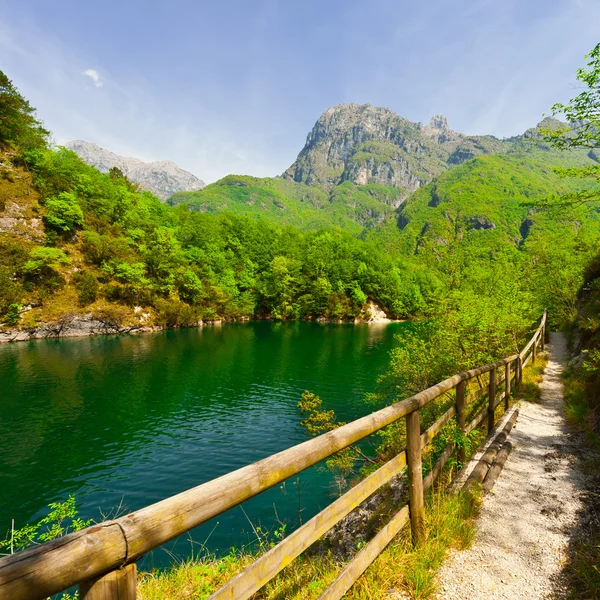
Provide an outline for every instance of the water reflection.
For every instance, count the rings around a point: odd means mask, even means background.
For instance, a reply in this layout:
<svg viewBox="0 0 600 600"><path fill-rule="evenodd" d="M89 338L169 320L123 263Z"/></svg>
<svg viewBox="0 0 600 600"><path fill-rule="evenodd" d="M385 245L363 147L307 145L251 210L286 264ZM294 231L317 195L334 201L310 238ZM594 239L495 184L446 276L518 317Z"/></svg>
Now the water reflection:
<svg viewBox="0 0 600 600"><path fill-rule="evenodd" d="M296 404L304 388L320 393L327 408L333 408L342 420L349 421L370 411L362 399L387 363L387 353L404 324L380 326L321 325L314 323L272 323L258 322L140 335L38 341L0 347L0 435L3 442L0 466L0 536L13 518L22 525L50 503L75 493L85 516L98 517L98 506L107 511L122 501L131 511L233 470L306 439ZM290 499L289 482L286 489L277 488L248 503L246 511L259 522L274 522L273 501L282 519L297 521L297 498ZM304 519L327 503L327 476L313 469L302 475ZM239 543L248 524L238 508L220 518L218 527L210 538L215 550ZM214 524L208 524L196 534L203 540Z"/></svg>

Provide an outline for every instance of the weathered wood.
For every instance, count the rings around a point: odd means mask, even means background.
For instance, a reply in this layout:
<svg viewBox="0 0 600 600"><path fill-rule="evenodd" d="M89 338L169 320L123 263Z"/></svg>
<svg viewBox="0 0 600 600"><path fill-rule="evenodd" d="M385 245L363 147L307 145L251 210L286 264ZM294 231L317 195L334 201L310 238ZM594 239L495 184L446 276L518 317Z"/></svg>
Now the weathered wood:
<svg viewBox="0 0 600 600"><path fill-rule="evenodd" d="M545 311L542 317L540 324L530 340L523 349L519 353L522 359L524 359L526 354L528 353L531 347L538 338L540 331L546 326L547 316L547 311Z"/></svg>
<svg viewBox="0 0 600 600"><path fill-rule="evenodd" d="M471 403L479 399L484 396L488 393L488 387L486 386L481 388L480 388L466 397L466 403Z"/></svg>
<svg viewBox="0 0 600 600"><path fill-rule="evenodd" d="M505 366L505 375L504 379L505 385L504 397L505 405L505 411L509 410L509 402L511 391L511 364L509 361Z"/></svg>
<svg viewBox="0 0 600 600"><path fill-rule="evenodd" d="M421 435L421 448L423 449L432 442L435 437L439 432L451 419L455 415L456 411L455 406L453 406L448 410L432 425Z"/></svg>
<svg viewBox="0 0 600 600"><path fill-rule="evenodd" d="M0 600L41 600L66 589L82 581L105 573L119 567L125 562L127 555L127 545L120 527L114 522L106 522L11 555L0 560Z"/></svg>
<svg viewBox="0 0 600 600"><path fill-rule="evenodd" d="M446 448L442 454L438 459L431 470L423 480L423 488L425 492L431 487L442 471L446 463L453 453L455 448L455 443L450 443Z"/></svg>
<svg viewBox="0 0 600 600"><path fill-rule="evenodd" d="M517 420L519 411L515 408L501 432L496 436L467 479L463 487L465 490L475 483L482 483L495 459L497 454L502 446Z"/></svg>
<svg viewBox="0 0 600 600"><path fill-rule="evenodd" d="M505 397L505 393L504 391L497 395L496 399L494 403L494 409L497 408Z"/></svg>
<svg viewBox="0 0 600 600"><path fill-rule="evenodd" d="M545 324L542 328L541 335L541 347L542 353L545 349L545 345L546 331L546 327Z"/></svg>
<svg viewBox="0 0 600 600"><path fill-rule="evenodd" d="M494 485L500 474L512 449L512 443L506 440L498 452L494 461L490 467L486 475L482 485L482 489L484 493L488 493Z"/></svg>
<svg viewBox="0 0 600 600"><path fill-rule="evenodd" d="M409 510L407 506L403 506L387 525L383 527L373 539L365 546L361 550L354 558L341 572L325 591L318 598L318 600L340 600L344 595L405 525L409 518Z"/></svg>
<svg viewBox="0 0 600 600"><path fill-rule="evenodd" d="M520 355L517 359L517 367L518 373L517 377L518 377L517 385L521 385L521 383L523 380L523 360L521 356Z"/></svg>
<svg viewBox="0 0 600 600"><path fill-rule="evenodd" d="M532 359L532 364L535 364L536 359L537 355L537 351L538 339L536 339L532 347L532 351L531 355Z"/></svg>
<svg viewBox="0 0 600 600"><path fill-rule="evenodd" d="M210 600L236 599L242 600L250 597L300 554L378 489L402 471L406 466L406 453L402 452L347 492L290 535L210 596Z"/></svg>
<svg viewBox="0 0 600 600"><path fill-rule="evenodd" d="M108 574L84 582L80 584L80 596L81 600L136 600L137 575L136 564L134 563L126 566L121 569L109 572Z"/></svg>
<svg viewBox="0 0 600 600"><path fill-rule="evenodd" d="M474 419L468 423L465 430L467 434L471 432L481 424L487 416L487 405L474 417Z"/></svg>
<svg viewBox="0 0 600 600"><path fill-rule="evenodd" d="M494 427L495 418L494 417L494 413L496 398L496 370L495 368L490 371L489 376L488 399L488 433L491 433Z"/></svg>
<svg viewBox="0 0 600 600"><path fill-rule="evenodd" d="M457 385L456 390L455 404L457 420L457 425L463 436L466 435L465 426L466 415L465 414L465 394L466 382L462 381ZM458 451L458 459L462 464L466 459L466 454L465 445L462 443Z"/></svg>
<svg viewBox="0 0 600 600"><path fill-rule="evenodd" d="M453 376L409 398L315 438L192 489L120 518L119 522L127 536L130 560L137 560L141 555L216 516L330 456L334 453L364 438L425 405L456 386L461 381L465 381L499 366L503 366L508 358L491 365L486 365Z"/></svg>
<svg viewBox="0 0 600 600"><path fill-rule="evenodd" d="M408 471L409 504L412 536L414 545L418 545L424 540L424 499L421 454L420 431L420 417L418 411L415 411L406 416L406 447Z"/></svg>
<svg viewBox="0 0 600 600"><path fill-rule="evenodd" d="M531 357L523 360L529 348L540 340L539 335L545 327L547 317L545 312L536 334L520 354L455 375L407 399L323 435L152 505L114 521L101 524L0 560L0 597L14 600L43 598L71 587L84 580L95 578L135 562L140 556L311 466L403 417L407 417L407 430L412 422L411 443L415 452L413 466L418 468L420 477L412 477L416 488L420 487L421 507L423 482L419 448L420 444L418 426L415 433L413 413L459 384L504 366L517 359L515 382L521 380L523 367ZM429 442L432 438L454 413L449 411L424 434L424 441ZM467 433L479 425L485 416L484 410L464 428ZM414 500L415 524L419 524L419 502ZM484 387L472 395L478 398L486 392ZM419 528L415 527L415 539L419 538ZM418 496L418 489L411 492Z"/></svg>

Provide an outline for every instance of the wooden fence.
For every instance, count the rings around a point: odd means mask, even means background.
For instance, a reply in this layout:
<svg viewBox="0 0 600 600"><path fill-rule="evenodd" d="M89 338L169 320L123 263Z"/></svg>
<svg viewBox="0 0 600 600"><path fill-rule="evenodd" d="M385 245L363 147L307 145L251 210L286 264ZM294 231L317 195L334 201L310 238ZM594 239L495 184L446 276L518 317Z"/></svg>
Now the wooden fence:
<svg viewBox="0 0 600 600"><path fill-rule="evenodd" d="M538 346L543 350L547 316L545 312L538 328L526 347L519 354L453 376L411 397L322 435L184 492L117 519L102 523L0 559L0 600L40 600L78 584L82 600L132 600L136 598L136 561L146 553L376 432L402 418L406 420L406 448L295 531L210 596L211 599L246 599L256 592L299 555L378 489L407 467L409 501L345 567L319 599L340 599L409 520L414 543L420 543L424 534L424 491L432 485L455 449L453 442L448 446L425 478L422 474L422 452L453 417L463 434L467 434L487 419L488 432L493 429L496 407L503 401L507 409L512 385L521 382L523 368L530 360L535 362ZM421 432L420 409L451 390L455 390L453 406L425 431ZM488 400L482 410L466 423L466 408L487 395ZM463 447L459 452L459 460L465 460ZM488 374L487 383L480 383L483 374ZM474 382L480 382L475 391L469 389ZM500 383L504 389L498 393Z"/></svg>

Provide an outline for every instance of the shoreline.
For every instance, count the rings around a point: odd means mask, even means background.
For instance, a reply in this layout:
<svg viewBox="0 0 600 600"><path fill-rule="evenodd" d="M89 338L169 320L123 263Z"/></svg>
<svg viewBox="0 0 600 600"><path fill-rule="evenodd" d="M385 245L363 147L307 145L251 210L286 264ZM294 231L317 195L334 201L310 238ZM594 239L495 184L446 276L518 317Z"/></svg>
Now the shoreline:
<svg viewBox="0 0 600 600"><path fill-rule="evenodd" d="M70 315L55 322L44 323L34 328L22 329L11 329L0 327L0 345L42 339L52 339L86 337L109 335L118 335L148 333L180 329L190 329L208 326L220 326L226 323L260 321L267 321L287 323L294 322L314 322L322 324L350 324L354 325L363 324L378 326L408 321L390 319L380 316L369 319L356 318L352 320L316 318L302 319L292 319L280 321L267 317L245 317L229 319L220 319L212 321L199 321L198 323L183 326L151 325L121 325L94 317L89 312L88 314Z"/></svg>

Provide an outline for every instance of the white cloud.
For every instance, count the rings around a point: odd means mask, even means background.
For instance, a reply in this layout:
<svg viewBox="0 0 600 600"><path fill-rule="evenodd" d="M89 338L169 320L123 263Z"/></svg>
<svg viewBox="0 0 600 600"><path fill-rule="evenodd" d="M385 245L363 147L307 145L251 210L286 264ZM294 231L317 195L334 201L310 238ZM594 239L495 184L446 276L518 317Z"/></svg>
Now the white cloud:
<svg viewBox="0 0 600 600"><path fill-rule="evenodd" d="M88 69L82 73L84 75L88 77L92 80L95 87L101 87L105 84L104 83L101 78L99 72L93 69Z"/></svg>
<svg viewBox="0 0 600 600"><path fill-rule="evenodd" d="M163 96L160 89L140 77L127 77L115 70L107 81L105 74L85 67L92 61L67 50L62 40L40 30L31 23L20 23L18 29L3 19L0 0L0 52L2 67L25 97L36 107L38 116L53 135L53 139L58 145L77 138L93 142L117 154L136 157L145 161L169 159L209 183L230 173L252 174L259 176L272 176L280 173L294 160L297 149L293 148L289 158L282 158L270 146L271 135L259 123L247 131L229 113L221 114L209 111L195 98L177 103L172 95ZM81 86L81 76L90 77L90 86ZM104 83L102 94L96 93L96 78L100 84ZM251 123L249 115L243 115L245 123Z"/></svg>

